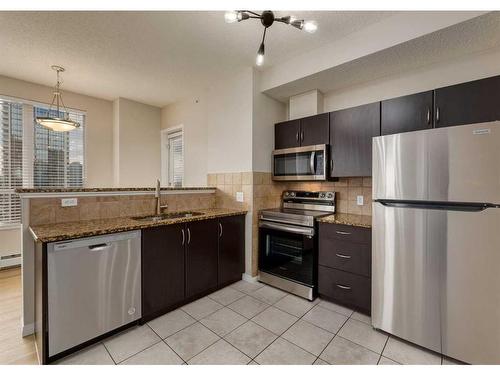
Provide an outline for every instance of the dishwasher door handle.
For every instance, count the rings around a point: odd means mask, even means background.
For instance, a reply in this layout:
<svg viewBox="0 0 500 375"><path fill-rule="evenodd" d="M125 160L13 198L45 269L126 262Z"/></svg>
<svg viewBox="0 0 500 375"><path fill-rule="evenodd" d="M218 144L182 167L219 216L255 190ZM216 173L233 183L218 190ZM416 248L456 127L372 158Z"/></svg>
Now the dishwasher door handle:
<svg viewBox="0 0 500 375"><path fill-rule="evenodd" d="M108 243L110 244L102 243L104 244L100 244L88 246L89 250L94 252L107 250L113 247L113 243Z"/></svg>

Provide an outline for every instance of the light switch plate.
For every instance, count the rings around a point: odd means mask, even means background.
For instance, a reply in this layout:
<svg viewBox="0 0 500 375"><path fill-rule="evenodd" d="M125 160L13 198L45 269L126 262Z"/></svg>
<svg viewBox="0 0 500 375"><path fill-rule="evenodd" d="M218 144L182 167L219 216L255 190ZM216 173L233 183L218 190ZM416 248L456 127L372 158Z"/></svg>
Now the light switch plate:
<svg viewBox="0 0 500 375"><path fill-rule="evenodd" d="M357 198L357 205L361 206L364 205L364 197L362 195L358 195Z"/></svg>
<svg viewBox="0 0 500 375"><path fill-rule="evenodd" d="M236 198L237 202L243 202L244 200L243 192L236 192Z"/></svg>
<svg viewBox="0 0 500 375"><path fill-rule="evenodd" d="M77 206L78 204L78 202L77 198L65 198L61 199L61 207L68 207Z"/></svg>

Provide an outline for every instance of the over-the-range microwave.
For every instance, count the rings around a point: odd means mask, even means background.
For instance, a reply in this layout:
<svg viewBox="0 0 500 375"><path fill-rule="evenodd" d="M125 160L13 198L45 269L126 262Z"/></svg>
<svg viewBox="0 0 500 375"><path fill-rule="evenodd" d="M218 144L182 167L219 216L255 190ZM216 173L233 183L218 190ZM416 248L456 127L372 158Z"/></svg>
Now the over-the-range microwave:
<svg viewBox="0 0 500 375"><path fill-rule="evenodd" d="M273 180L282 181L317 181L326 180L327 176L327 171L326 164L328 146L325 144L275 150L272 153L272 162Z"/></svg>

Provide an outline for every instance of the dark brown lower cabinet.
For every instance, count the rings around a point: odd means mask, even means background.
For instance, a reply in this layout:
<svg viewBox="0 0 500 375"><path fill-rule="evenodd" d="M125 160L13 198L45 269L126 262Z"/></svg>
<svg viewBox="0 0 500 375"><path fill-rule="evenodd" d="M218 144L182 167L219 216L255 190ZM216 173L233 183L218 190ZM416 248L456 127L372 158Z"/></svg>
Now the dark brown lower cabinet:
<svg viewBox="0 0 500 375"><path fill-rule="evenodd" d="M219 249L218 286L221 287L241 279L244 269L245 261L244 257L245 253L245 216L232 216L219 219Z"/></svg>
<svg viewBox="0 0 500 375"><path fill-rule="evenodd" d="M183 232L185 224L179 224L143 229L142 234L142 314L145 319L156 314L160 314L183 301L185 297L185 281L184 272L185 254L182 230Z"/></svg>
<svg viewBox="0 0 500 375"><path fill-rule="evenodd" d="M202 294L207 291L217 288L218 278L218 219L212 219L206 220L190 222L186 224L186 261L185 265L186 293L186 298L191 298Z"/></svg>

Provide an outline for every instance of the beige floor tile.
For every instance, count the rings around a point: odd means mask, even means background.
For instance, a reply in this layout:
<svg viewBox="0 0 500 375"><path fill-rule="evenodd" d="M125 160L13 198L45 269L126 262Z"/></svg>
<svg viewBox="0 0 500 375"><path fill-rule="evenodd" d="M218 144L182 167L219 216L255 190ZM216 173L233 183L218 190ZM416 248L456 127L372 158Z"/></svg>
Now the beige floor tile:
<svg viewBox="0 0 500 375"><path fill-rule="evenodd" d="M316 357L310 353L307 352L295 345L281 338L280 337L255 358L256 362L262 365L311 365L315 361Z"/></svg>
<svg viewBox="0 0 500 375"><path fill-rule="evenodd" d="M273 305L281 310L300 318L308 311L315 306L315 303L299 297L294 295L289 294Z"/></svg>
<svg viewBox="0 0 500 375"><path fill-rule="evenodd" d="M323 300L319 300L321 301L317 304L320 306L324 308L341 314L346 316L350 316L353 312L353 310L335 303L329 301Z"/></svg>
<svg viewBox="0 0 500 375"><path fill-rule="evenodd" d="M318 305L309 311L302 319L307 321L319 327L329 331L332 333L337 333L337 332L345 322L348 318L344 315L338 313L324 308Z"/></svg>
<svg viewBox="0 0 500 375"><path fill-rule="evenodd" d="M269 305L261 301L249 296L246 296L242 298L227 306L233 310L249 319L253 317L264 310L269 307Z"/></svg>
<svg viewBox="0 0 500 375"><path fill-rule="evenodd" d="M365 323L371 325L371 317L367 315L355 311L351 316L351 319L354 319Z"/></svg>
<svg viewBox="0 0 500 375"><path fill-rule="evenodd" d="M264 284L257 282L253 283L242 280L239 281L229 286L241 292L248 294L253 292L265 286L264 285Z"/></svg>
<svg viewBox="0 0 500 375"><path fill-rule="evenodd" d="M442 365L466 365L466 363L456 360L452 358L447 357L443 357L442 360Z"/></svg>
<svg viewBox="0 0 500 375"><path fill-rule="evenodd" d="M80 351L62 359L56 362L56 364L61 365L115 365L113 360L106 349L103 344L99 344L83 349Z"/></svg>
<svg viewBox="0 0 500 375"><path fill-rule="evenodd" d="M187 364L194 365L246 365L252 360L240 351L225 341L221 339L191 359Z"/></svg>
<svg viewBox="0 0 500 375"><path fill-rule="evenodd" d="M387 340L388 335L376 330L370 325L354 319L349 319L344 325L338 333L338 335L367 348L377 353L381 354Z"/></svg>
<svg viewBox="0 0 500 375"><path fill-rule="evenodd" d="M194 318L198 320L203 318L222 308L224 306L207 297L204 297L180 308L183 310Z"/></svg>
<svg viewBox="0 0 500 375"><path fill-rule="evenodd" d="M336 336L319 357L331 364L340 365L376 365L380 356L380 355L350 341L338 336Z"/></svg>
<svg viewBox="0 0 500 375"><path fill-rule="evenodd" d="M183 364L183 360L170 348L162 341L144 350L124 361L119 364L123 365L178 365Z"/></svg>
<svg viewBox="0 0 500 375"><path fill-rule="evenodd" d="M271 306L267 309L255 316L252 320L256 323L269 330L277 335L280 335L288 329L292 324L296 322L298 318L292 315Z"/></svg>
<svg viewBox="0 0 500 375"><path fill-rule="evenodd" d="M214 313L200 320L200 322L218 335L223 336L227 334L241 325L247 321L248 319L228 308L222 308Z"/></svg>
<svg viewBox="0 0 500 375"><path fill-rule="evenodd" d="M260 365L258 363L252 360L249 364L248 362L248 365Z"/></svg>
<svg viewBox="0 0 500 375"><path fill-rule="evenodd" d="M400 364L388 358L381 356L379 361L378 365L400 365Z"/></svg>
<svg viewBox="0 0 500 375"><path fill-rule="evenodd" d="M161 338L165 338L179 331L196 322L197 321L181 309L177 309L164 315L157 318L147 323Z"/></svg>
<svg viewBox="0 0 500 375"><path fill-rule="evenodd" d="M309 352L318 356L328 344L335 335L331 333L303 320L300 320L284 333L282 337Z"/></svg>
<svg viewBox="0 0 500 375"><path fill-rule="evenodd" d="M235 289L230 287L226 287L213 293L209 295L210 298L221 304L225 306L228 305L244 296L245 295L241 292Z"/></svg>
<svg viewBox="0 0 500 375"><path fill-rule="evenodd" d="M328 365L330 364L325 361L319 358L312 364L315 365Z"/></svg>
<svg viewBox="0 0 500 375"><path fill-rule="evenodd" d="M198 322L167 338L165 341L183 360L187 361L217 341L219 337L207 328Z"/></svg>
<svg viewBox="0 0 500 375"><path fill-rule="evenodd" d="M267 285L249 294L253 297L271 305L277 302L287 295L287 293L281 290L280 290Z"/></svg>
<svg viewBox="0 0 500 375"><path fill-rule="evenodd" d="M386 345L383 352L383 356L402 364L419 365L437 365L441 364L441 356L435 353L415 345L391 336Z"/></svg>
<svg viewBox="0 0 500 375"><path fill-rule="evenodd" d="M278 337L268 330L250 321L244 324L226 336L224 339L251 358L253 358Z"/></svg>
<svg viewBox="0 0 500 375"><path fill-rule="evenodd" d="M130 357L162 340L160 338L148 325L143 325L132 328L124 332L105 340L104 344L115 362L118 363Z"/></svg>

